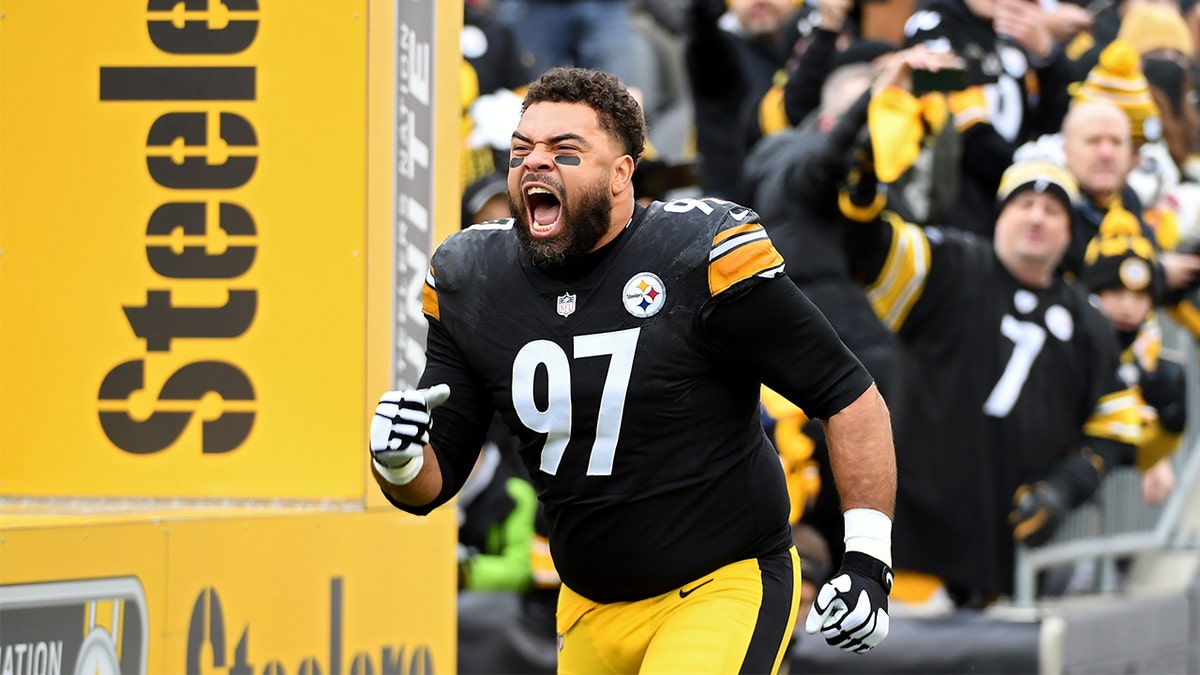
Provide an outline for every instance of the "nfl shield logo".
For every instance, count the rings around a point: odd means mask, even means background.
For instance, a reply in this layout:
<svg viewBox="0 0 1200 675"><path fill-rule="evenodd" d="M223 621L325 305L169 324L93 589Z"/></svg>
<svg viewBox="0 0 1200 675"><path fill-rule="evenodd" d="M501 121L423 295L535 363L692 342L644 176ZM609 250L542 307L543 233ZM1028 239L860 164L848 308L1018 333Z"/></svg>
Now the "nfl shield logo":
<svg viewBox="0 0 1200 675"><path fill-rule="evenodd" d="M565 293L557 298L557 313L564 317L567 317L575 311L576 303L576 294Z"/></svg>

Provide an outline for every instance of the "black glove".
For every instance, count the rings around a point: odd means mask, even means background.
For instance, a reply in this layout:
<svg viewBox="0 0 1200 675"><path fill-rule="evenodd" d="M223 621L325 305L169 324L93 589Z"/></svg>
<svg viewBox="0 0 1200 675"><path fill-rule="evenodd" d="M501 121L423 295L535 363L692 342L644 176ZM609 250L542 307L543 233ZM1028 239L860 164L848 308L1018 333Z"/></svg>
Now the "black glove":
<svg viewBox="0 0 1200 675"><path fill-rule="evenodd" d="M1033 546L1040 546L1048 541L1067 514L1070 508L1067 498L1058 487L1046 481L1041 481L1032 485L1024 484L1017 489L1013 498L1013 508L1009 516L1009 522L1013 529L1014 540Z"/></svg>
<svg viewBox="0 0 1200 675"><path fill-rule="evenodd" d="M843 216L857 222L870 222L875 220L886 205L886 184L880 183L874 171L873 151L868 132L864 129L847 153L845 162L846 172L839 186L839 208Z"/></svg>
<svg viewBox="0 0 1200 675"><path fill-rule="evenodd" d="M1160 425L1164 430L1173 433L1181 433L1185 427L1187 412L1187 404L1186 380L1181 366L1177 363L1160 359L1156 371L1150 372L1140 369L1140 386L1144 400L1157 411Z"/></svg>
<svg viewBox="0 0 1200 675"><path fill-rule="evenodd" d="M811 634L820 631L828 643L850 653L864 653L882 641L889 633L888 597L893 583L893 572L889 566L868 554L856 551L846 551L841 568L819 591L806 619L805 630Z"/></svg>

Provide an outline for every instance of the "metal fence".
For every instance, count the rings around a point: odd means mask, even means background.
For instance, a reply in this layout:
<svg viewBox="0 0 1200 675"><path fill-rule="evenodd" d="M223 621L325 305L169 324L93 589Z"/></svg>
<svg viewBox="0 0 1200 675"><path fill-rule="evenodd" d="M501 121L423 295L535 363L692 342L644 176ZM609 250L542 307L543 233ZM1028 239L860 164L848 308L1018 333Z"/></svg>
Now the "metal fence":
<svg viewBox="0 0 1200 675"><path fill-rule="evenodd" d="M1019 606L1032 606L1040 594L1039 584L1042 573L1054 568L1091 561L1097 573L1095 590L1103 593L1116 591L1120 588L1119 560L1145 552L1178 548L1200 548L1200 537L1181 528L1187 510L1200 481L1200 372L1196 341L1189 332L1162 316L1164 357L1183 363L1187 379L1189 423L1180 446L1171 458L1177 475L1175 488L1163 505L1146 505L1141 496L1141 476L1135 468L1126 467L1114 469L1093 499L1070 514L1049 542L1038 548L1019 546L1016 553L1013 603Z"/></svg>

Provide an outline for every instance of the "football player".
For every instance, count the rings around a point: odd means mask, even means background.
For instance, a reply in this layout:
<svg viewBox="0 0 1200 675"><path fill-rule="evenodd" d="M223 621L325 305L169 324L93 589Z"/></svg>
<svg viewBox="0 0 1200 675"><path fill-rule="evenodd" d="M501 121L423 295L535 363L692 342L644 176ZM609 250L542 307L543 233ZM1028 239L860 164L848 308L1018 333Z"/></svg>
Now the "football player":
<svg viewBox="0 0 1200 675"><path fill-rule="evenodd" d="M800 570L788 520L789 500L780 462L760 423L759 392L764 383L825 423L845 515L846 551L841 567L819 591L806 627L847 652L866 652L886 636L895 466L888 412L869 375L820 313L783 273L783 263L752 210L717 199L687 199L636 205L632 177L645 144L645 122L638 104L614 76L594 70L557 67L530 85L512 142L507 191L513 218L473 226L446 239L432 257L422 305L429 324L427 362L418 389L385 393L372 420L370 444L375 478L390 501L407 512L426 514L456 494L476 457L494 409L520 441L520 452L546 510L552 558L562 581L557 616L560 672L772 672L779 669L796 618Z"/></svg>

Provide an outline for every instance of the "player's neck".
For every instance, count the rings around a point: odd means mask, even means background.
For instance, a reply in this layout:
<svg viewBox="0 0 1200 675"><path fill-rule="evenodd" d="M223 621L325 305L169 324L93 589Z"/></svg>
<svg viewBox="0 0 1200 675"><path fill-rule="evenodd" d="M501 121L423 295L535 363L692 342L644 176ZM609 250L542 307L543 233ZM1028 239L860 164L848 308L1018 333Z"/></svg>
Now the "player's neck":
<svg viewBox="0 0 1200 675"><path fill-rule="evenodd" d="M600 239L592 250L596 251L606 246L618 237L630 224L634 212L635 202L631 199L625 200L623 199L613 203L609 227L605 235Z"/></svg>

